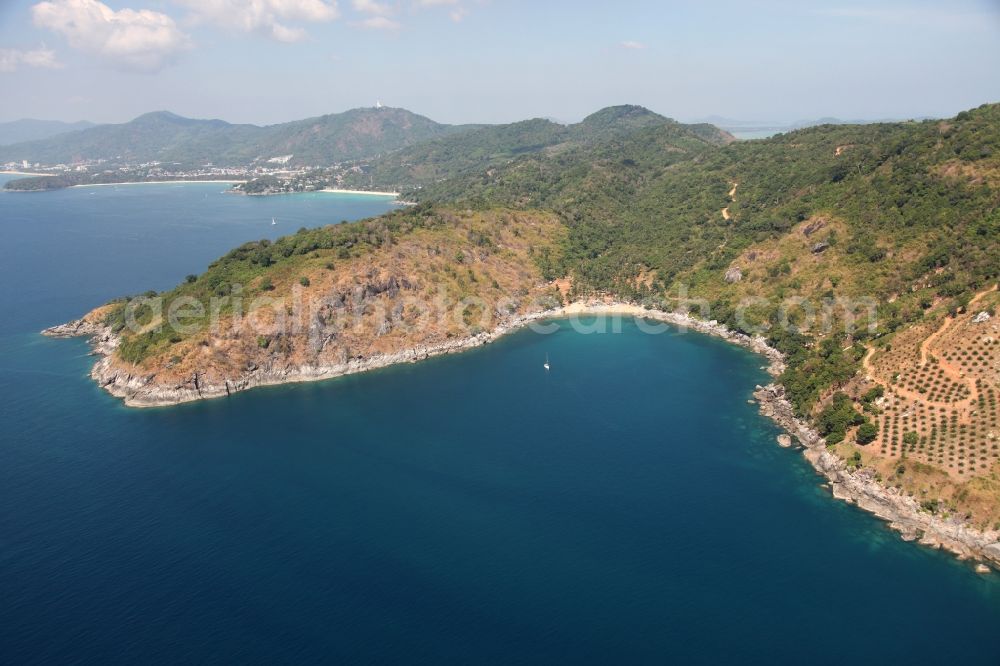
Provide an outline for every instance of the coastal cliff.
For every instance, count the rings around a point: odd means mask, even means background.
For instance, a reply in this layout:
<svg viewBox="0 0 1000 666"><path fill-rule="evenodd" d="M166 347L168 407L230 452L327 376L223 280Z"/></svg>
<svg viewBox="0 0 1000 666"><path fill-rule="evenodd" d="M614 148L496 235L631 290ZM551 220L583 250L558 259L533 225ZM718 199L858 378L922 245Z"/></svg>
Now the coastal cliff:
<svg viewBox="0 0 1000 666"><path fill-rule="evenodd" d="M360 226L343 225L300 233L275 242L249 243L215 263L205 275L191 278L171 293L144 295L103 305L80 320L45 330L46 336L91 336L101 357L92 370L94 380L131 406L158 406L228 395L257 386L319 380L456 351L488 342L562 304L560 290L542 274L546 256L553 254L562 229L552 214L439 211L426 215L402 215Z"/></svg>
<svg viewBox="0 0 1000 666"><path fill-rule="evenodd" d="M100 386L132 407L168 406L197 400L224 397L256 387L322 380L376 369L400 363L415 362L436 356L461 351L488 343L531 322L552 316L556 309L507 318L492 331L442 342L359 356L340 362L295 364L277 358L260 365L253 363L232 376L220 378L216 373L196 370L187 376L174 377L166 381L155 370L149 371L117 362L113 355L121 340L109 327L79 320L47 329L41 333L53 337L89 337L97 355L101 357L92 368L90 375Z"/></svg>
<svg viewBox="0 0 1000 666"><path fill-rule="evenodd" d="M777 377L785 368L783 355L760 337L735 332L715 321L703 321L682 312L667 312L607 299L591 299L505 318L494 329L463 338L355 358L342 363L294 365L278 363L252 367L229 379L207 380L198 371L179 383L161 383L155 373L134 373L115 364L112 357L120 341L117 335L93 315L42 331L46 335L57 337L88 336L99 358L90 374L106 391L124 400L127 405L141 407L172 405L195 400L229 396L255 387L327 379L403 363L410 363L445 354L454 353L490 343L508 333L543 319L582 316L632 316L662 322L716 337L763 355L768 361L767 371ZM754 394L761 414L771 419L800 443L804 456L817 472L829 480L833 497L849 502L887 522L903 539L946 550L961 558L986 562L1000 569L1000 530L980 531L955 518L944 519L923 511L918 502L879 481L870 469L850 470L843 459L827 450L826 443L811 424L797 416L781 385L775 383L756 387ZM779 439L784 447L791 443L784 434ZM988 570L981 563L976 569L984 573Z"/></svg>
<svg viewBox="0 0 1000 666"><path fill-rule="evenodd" d="M96 380L131 405L159 405L224 395L262 385L326 378L481 345L535 317L565 315L567 306L599 295L615 302L650 304L644 316L690 308L707 321L698 329L779 356L781 394L758 397L805 446L811 462L830 479L834 491L898 524L907 537L930 539L965 556L995 554L994 539L962 536L958 526L989 536L1000 530L1000 337L997 280L1000 141L1000 105L985 105L945 121L821 127L759 141L717 147L671 125L645 127L489 164L467 165L411 194L418 204L373 220L301 231L277 240L245 243L169 292L125 299L56 334L98 326L102 358L93 370ZM175 312L188 313L182 328L164 325Z"/></svg>
<svg viewBox="0 0 1000 666"><path fill-rule="evenodd" d="M768 371L777 376L785 369L781 354L767 345L765 339L734 332L715 321L705 322L681 312L666 312L606 299L592 299L548 308L537 306L532 311L501 317L494 328L463 337L409 346L405 341L398 346L336 362L295 363L286 358L273 358L261 364L251 363L228 376L218 374L217 369L199 368L187 375L170 375L157 369L123 363L115 355L122 338L92 313L82 319L45 329L41 334L52 337L88 337L99 359L92 368L91 377L108 392L134 407L166 406L203 399L224 397L256 387L328 379L403 363L411 363L488 344L509 333L545 319L587 316L640 317L718 337L763 355L769 360Z"/></svg>

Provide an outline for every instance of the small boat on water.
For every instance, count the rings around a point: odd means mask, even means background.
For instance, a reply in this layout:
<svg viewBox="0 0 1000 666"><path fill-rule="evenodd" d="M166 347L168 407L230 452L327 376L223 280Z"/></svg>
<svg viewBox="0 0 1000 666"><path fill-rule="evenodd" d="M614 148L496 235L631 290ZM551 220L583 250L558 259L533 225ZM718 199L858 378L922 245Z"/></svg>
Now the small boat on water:
<svg viewBox="0 0 1000 666"><path fill-rule="evenodd" d="M272 226L276 225L276 221L274 217L272 217Z"/></svg>
<svg viewBox="0 0 1000 666"><path fill-rule="evenodd" d="M548 354L546 354L546 358L544 363L543 366L546 371L550 370L550 365L549 361Z"/></svg>

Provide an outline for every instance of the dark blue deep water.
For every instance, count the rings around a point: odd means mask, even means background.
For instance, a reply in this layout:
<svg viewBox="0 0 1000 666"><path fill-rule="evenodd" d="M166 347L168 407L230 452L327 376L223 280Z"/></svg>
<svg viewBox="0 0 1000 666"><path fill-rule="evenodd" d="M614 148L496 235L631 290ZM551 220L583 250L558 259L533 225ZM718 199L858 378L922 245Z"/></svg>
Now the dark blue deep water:
<svg viewBox="0 0 1000 666"><path fill-rule="evenodd" d="M0 195L0 633L0 662L219 662L626 663L1000 663L1000 583L945 555L901 541L874 518L831 498L799 453L775 446L776 430L745 401L764 376L754 355L694 334L644 335L628 320L620 334L521 333L469 353L327 382L256 390L227 399L163 409L129 410L91 383L85 341L43 339L36 330L77 316L114 295L171 286L239 242L385 211L390 204L368 198L310 195L251 199L220 194L221 185L157 185ZM547 352L554 367L546 375L540 365Z"/></svg>

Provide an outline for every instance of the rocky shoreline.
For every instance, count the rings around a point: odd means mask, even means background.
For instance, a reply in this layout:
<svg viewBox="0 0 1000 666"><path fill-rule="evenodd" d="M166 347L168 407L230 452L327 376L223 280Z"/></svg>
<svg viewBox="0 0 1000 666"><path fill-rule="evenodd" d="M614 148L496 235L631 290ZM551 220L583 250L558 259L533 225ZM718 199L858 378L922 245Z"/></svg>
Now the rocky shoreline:
<svg viewBox="0 0 1000 666"><path fill-rule="evenodd" d="M267 365L255 367L221 383L207 383L197 373L180 384L168 385L157 384L156 373L126 372L114 365L111 358L120 341L119 337L103 324L82 319L45 329L41 334L52 337L89 337L95 354L101 356L92 369L90 375L100 386L132 407L153 407L168 406L197 400L224 397L256 387L311 381L319 381L381 368L400 363L410 363L491 343L501 337L532 323L545 319L578 316L610 315L639 316L708 334L748 348L767 357L770 363L768 370L776 376L784 367L781 354L767 345L763 338L754 338L731 331L714 321L706 322L685 314L646 309L633 303L576 302L567 306L511 316L491 331L432 345L419 346L392 353L351 359L339 364L289 366Z"/></svg>
<svg viewBox="0 0 1000 666"><path fill-rule="evenodd" d="M784 369L784 357L763 339L735 332L715 321L703 321L686 314L649 309L630 303L591 301L511 317L491 331L452 341L363 358L329 366L258 367L220 385L201 382L197 374L182 385L160 386L155 383L155 374L135 374L123 372L112 365L111 357L120 340L108 327L82 319L47 329L41 333L53 337L90 337L95 354L102 357L91 370L91 377L111 394L136 407L166 406L202 399L228 396L254 387L323 380L460 351L490 343L509 333L539 320L574 316L613 315L638 316L717 337L762 355L768 359L767 371L776 378ZM833 497L852 503L884 520L906 540L949 551L960 558L986 562L1000 569L1000 531L978 531L952 519L944 519L921 510L917 501L879 482L869 470L851 471L843 460L826 449L825 441L810 424L796 416L780 385L757 386L754 394L761 414L771 419L800 443L805 457L817 472L829 480ZM781 435L778 442L784 447L792 445L787 435ZM980 563L976 570L985 573L990 570Z"/></svg>
<svg viewBox="0 0 1000 666"><path fill-rule="evenodd" d="M901 533L903 539L935 548L943 548L964 560L969 559L987 562L1000 569L1000 531L980 531L969 527L954 519L945 519L922 510L916 500L880 483L870 469L851 470L841 458L827 450L825 442L810 424L796 417L791 404L785 397L783 386L775 384L757 387L754 394L760 406L760 412L774 421L797 439L804 449L804 456L820 474L828 479L834 497L854 504L888 522L891 528Z"/></svg>

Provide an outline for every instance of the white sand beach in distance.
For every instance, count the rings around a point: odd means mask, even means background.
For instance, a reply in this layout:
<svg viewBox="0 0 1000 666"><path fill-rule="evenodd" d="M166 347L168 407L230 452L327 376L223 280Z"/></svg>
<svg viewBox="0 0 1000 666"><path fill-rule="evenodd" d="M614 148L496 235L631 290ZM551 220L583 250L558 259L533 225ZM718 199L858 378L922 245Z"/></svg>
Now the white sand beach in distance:
<svg viewBox="0 0 1000 666"><path fill-rule="evenodd" d="M374 196L385 196L398 197L400 193L396 192L369 191L348 189L328 188L324 188L318 191L323 192L343 194L371 195Z"/></svg>
<svg viewBox="0 0 1000 666"><path fill-rule="evenodd" d="M166 180L144 181L115 182L109 183L85 183L72 185L71 187L98 187L128 185L170 184L207 183L222 183L233 184L247 182L243 180L224 180L214 179L196 180L188 179L186 180Z"/></svg>

